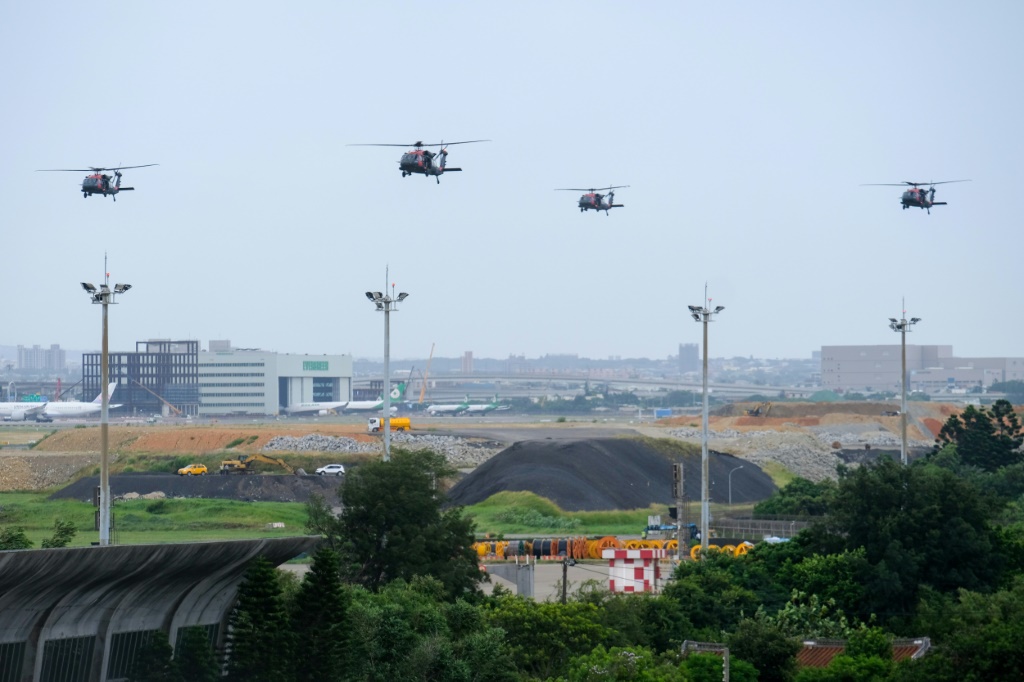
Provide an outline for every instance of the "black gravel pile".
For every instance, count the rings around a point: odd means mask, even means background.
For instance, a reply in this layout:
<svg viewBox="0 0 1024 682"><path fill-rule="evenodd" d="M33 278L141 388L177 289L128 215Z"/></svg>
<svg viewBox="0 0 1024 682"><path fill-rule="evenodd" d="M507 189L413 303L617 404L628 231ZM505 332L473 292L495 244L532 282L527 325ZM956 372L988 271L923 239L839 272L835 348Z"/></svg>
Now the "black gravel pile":
<svg viewBox="0 0 1024 682"><path fill-rule="evenodd" d="M610 438L573 441L524 441L516 443L476 468L449 491L449 500L456 505L472 505L502 491L528 491L551 500L565 511L622 510L645 508L653 504L672 504L672 459L640 440L625 438ZM739 504L768 498L776 489L768 475L755 465L727 454L709 452L709 483L711 500L716 503L728 502L728 475L732 471L732 501ZM685 489L688 500L700 500L701 458L698 454L684 459Z"/></svg>

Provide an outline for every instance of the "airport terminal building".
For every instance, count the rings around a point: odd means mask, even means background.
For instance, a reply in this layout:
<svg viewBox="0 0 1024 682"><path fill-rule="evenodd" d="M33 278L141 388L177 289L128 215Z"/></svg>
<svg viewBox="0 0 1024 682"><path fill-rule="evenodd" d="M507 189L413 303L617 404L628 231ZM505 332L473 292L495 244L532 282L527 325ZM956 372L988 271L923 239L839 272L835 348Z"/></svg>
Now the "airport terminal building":
<svg viewBox="0 0 1024 682"><path fill-rule="evenodd" d="M284 354L256 349L232 348L229 341L210 341L209 350L200 350L198 341L149 340L137 342L135 352L109 352L109 380L118 384L111 402L122 406L116 413L123 416L149 415L180 416L278 415L284 407L302 402L351 400L352 394L352 358L348 355L306 355ZM83 356L83 389L87 399L100 394L102 353L88 353Z"/></svg>
<svg viewBox="0 0 1024 682"><path fill-rule="evenodd" d="M907 390L931 393L954 392L967 392L973 389L986 389L995 383L1024 379L1024 358L1004 357L991 358L955 357L951 345L919 345L906 344ZM872 392L899 391L901 387L902 348L900 344L866 346L822 346L821 351L821 378L823 389Z"/></svg>

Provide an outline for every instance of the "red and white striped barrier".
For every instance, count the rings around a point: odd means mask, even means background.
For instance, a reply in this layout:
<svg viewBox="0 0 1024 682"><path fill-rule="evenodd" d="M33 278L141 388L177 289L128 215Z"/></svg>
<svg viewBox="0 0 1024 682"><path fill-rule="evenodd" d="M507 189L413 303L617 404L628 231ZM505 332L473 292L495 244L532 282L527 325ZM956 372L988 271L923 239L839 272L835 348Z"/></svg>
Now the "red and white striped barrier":
<svg viewBox="0 0 1024 682"><path fill-rule="evenodd" d="M614 592L650 592L654 590L657 583L660 579L660 571L659 560L667 557L667 550L661 549L603 549L601 557L609 560L609 591Z"/></svg>

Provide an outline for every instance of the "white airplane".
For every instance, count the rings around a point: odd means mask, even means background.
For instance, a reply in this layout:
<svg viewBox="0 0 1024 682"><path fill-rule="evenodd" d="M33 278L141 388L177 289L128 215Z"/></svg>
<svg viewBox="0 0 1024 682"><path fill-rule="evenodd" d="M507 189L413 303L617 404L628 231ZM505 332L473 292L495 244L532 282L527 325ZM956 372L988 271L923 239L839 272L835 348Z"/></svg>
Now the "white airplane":
<svg viewBox="0 0 1024 682"><path fill-rule="evenodd" d="M48 403L44 402L0 402L0 417L5 421L24 421L29 418L34 418L43 411Z"/></svg>
<svg viewBox="0 0 1024 682"><path fill-rule="evenodd" d="M92 402L70 401L55 401L47 402L41 414L51 419L66 418L78 418L101 413L102 407L102 392ZM108 401L112 398L117 382L108 384L107 391ZM113 409L122 405L108 404L108 409ZM38 413L35 418L39 419Z"/></svg>
<svg viewBox="0 0 1024 682"><path fill-rule="evenodd" d="M315 413L321 415L341 412L379 410L383 407L383 397L375 401L350 401L328 402L305 402L283 408L284 413L293 414ZM399 400L405 388L405 384L401 383L390 393L393 400ZM391 412L396 413L398 408L392 407Z"/></svg>
<svg viewBox="0 0 1024 682"><path fill-rule="evenodd" d="M468 399L460 404L443 404L431 405L426 408L427 413L432 416L441 415L458 415L465 411L469 406Z"/></svg>
<svg viewBox="0 0 1024 682"><path fill-rule="evenodd" d="M374 411L383 411L383 397L376 400L364 401L351 401L341 409L345 412ZM396 401L400 400L404 394L406 386L406 382L401 382L391 391L390 395L391 401ZM397 413L397 407L392 405L390 411L391 415Z"/></svg>
<svg viewBox="0 0 1024 682"><path fill-rule="evenodd" d="M324 415L336 412L347 404L347 401L339 402L305 402L283 408L283 411L287 414L296 414L315 413L320 415Z"/></svg>
<svg viewBox="0 0 1024 682"><path fill-rule="evenodd" d="M499 403L496 395L492 401L492 402L484 404L469 404L463 412L467 414L477 416L481 416L493 411L506 410L510 409L511 405Z"/></svg>

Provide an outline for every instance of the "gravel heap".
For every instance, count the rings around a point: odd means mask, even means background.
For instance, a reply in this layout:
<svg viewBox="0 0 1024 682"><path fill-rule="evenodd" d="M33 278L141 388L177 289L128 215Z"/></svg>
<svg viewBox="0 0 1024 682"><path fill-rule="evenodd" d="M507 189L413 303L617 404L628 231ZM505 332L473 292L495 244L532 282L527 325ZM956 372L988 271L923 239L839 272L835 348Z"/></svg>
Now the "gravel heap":
<svg viewBox="0 0 1024 682"><path fill-rule="evenodd" d="M93 465L100 466L100 453L91 453L52 455L42 453L19 451L25 454L14 454L15 450L0 451L0 491L40 490L65 483L82 469Z"/></svg>
<svg viewBox="0 0 1024 682"><path fill-rule="evenodd" d="M292 436L277 436L270 440L261 450L266 451L307 452L311 451L324 452L338 452L357 453L378 452L380 448L379 444L358 441L352 438L328 436L317 434L309 434L300 438Z"/></svg>
<svg viewBox="0 0 1024 682"><path fill-rule="evenodd" d="M837 466L843 463L837 453L830 446L837 438L824 439L808 432L762 430L741 432L733 429L724 429L720 431L708 430L709 446L721 452L728 452L762 467L770 462L779 464L795 474L815 482L827 479L837 479ZM701 430L693 428L680 428L667 431L668 436L692 442L701 442Z"/></svg>
<svg viewBox="0 0 1024 682"><path fill-rule="evenodd" d="M458 468L472 468L489 459L503 449L503 444L493 441L473 440L455 436L411 433L402 431L397 431L391 434L392 445L410 450L429 449L444 455L448 462ZM264 451L312 452L374 453L382 451L382 441L372 442L363 442L345 437L335 437L316 434L310 434L299 438L288 436L280 436L272 439L263 447Z"/></svg>

